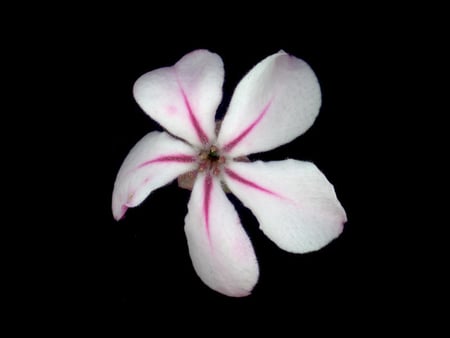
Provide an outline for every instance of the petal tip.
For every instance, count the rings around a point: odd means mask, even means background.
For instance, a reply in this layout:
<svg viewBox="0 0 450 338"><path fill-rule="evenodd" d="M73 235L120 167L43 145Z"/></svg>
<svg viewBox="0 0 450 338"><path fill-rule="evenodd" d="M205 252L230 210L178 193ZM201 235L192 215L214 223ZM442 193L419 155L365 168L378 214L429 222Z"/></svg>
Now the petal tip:
<svg viewBox="0 0 450 338"><path fill-rule="evenodd" d="M126 212L128 208L126 205L122 205L120 209L118 210L113 209L113 216L116 221L119 221L124 218Z"/></svg>
<svg viewBox="0 0 450 338"><path fill-rule="evenodd" d="M225 294L225 295L230 297L239 298L247 297L251 295L251 291L247 291L243 292L235 293L231 293Z"/></svg>
<svg viewBox="0 0 450 338"><path fill-rule="evenodd" d="M211 288L214 290L224 295L229 297L240 298L247 297L252 295L252 292L257 283L258 279L258 277L254 282L252 286L243 287L237 288L231 288L233 287L227 288Z"/></svg>

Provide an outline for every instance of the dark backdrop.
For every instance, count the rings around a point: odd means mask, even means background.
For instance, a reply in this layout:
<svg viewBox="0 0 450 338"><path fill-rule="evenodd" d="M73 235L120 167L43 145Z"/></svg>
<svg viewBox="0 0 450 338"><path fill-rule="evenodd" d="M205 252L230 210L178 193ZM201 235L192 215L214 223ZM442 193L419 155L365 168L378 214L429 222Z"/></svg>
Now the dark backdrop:
<svg viewBox="0 0 450 338"><path fill-rule="evenodd" d="M233 323L234 317L245 321L254 316L278 316L288 327L313 320L319 324L324 317L343 324L357 320L371 326L374 322L390 320L399 302L402 287L394 276L402 266L397 255L392 255L391 235L397 225L389 220L390 207L379 196L388 155L383 149L390 128L379 129L386 120L395 120L397 111L387 109L390 94L388 72L384 65L397 62L390 46L375 30L359 31L352 25L347 27L334 24L303 27L294 20L281 21L280 25L247 26L242 29L231 29L234 20L227 18L228 29L222 30L222 25L209 21L205 26L193 28L186 25L167 32L163 25L107 20L107 24L92 19L87 29L78 21L79 29L71 30L69 42L64 41L54 57L58 62L55 80L51 84L51 90L63 93L59 105L61 112L53 121L58 127L56 133L65 140L69 138L62 161L73 170L66 178L68 194L74 198L62 202L70 211L61 210L58 246L69 251L69 258L59 265L65 272L60 301L95 320L99 316L143 318L154 326L161 320L192 317L199 322L208 319ZM260 266L260 279L251 296L239 299L229 298L210 290L196 275L191 264L183 228L189 194L174 183L157 190L137 208L129 209L125 218L118 223L113 219L110 204L115 177L124 158L135 143L147 133L161 128L142 111L133 99L132 88L134 81L145 72L175 63L185 54L197 48L206 48L221 55L225 66L224 101L218 110L223 113L237 83L257 63L265 57L282 49L308 62L318 77L322 91L322 107L316 122L306 133L290 143L270 152L254 155L252 159L277 160L288 158L313 161L335 187L337 195L347 213L348 221L341 236L319 252L297 255L282 251L259 231L256 218L235 199L231 198L253 243ZM383 309L375 319L371 314L378 305ZM225 319L218 313L226 313Z"/></svg>

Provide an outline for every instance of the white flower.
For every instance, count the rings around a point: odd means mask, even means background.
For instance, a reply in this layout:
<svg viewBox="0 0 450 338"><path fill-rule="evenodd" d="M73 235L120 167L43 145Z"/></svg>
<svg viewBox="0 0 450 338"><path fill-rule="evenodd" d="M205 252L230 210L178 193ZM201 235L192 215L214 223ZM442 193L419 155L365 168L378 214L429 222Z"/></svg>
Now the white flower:
<svg viewBox="0 0 450 338"><path fill-rule="evenodd" d="M223 294L236 297L249 295L258 280L259 268L252 245L240 222L238 214L222 189L222 183L253 212L263 232L282 249L295 253L304 253L320 249L341 234L347 215L338 200L332 186L314 164L290 159L276 162L248 162L241 159L247 155L272 149L289 142L303 133L313 124L321 104L321 92L316 76L306 62L280 51L262 60L239 82L217 135L215 131L215 112L221 100L224 71L221 57L206 50L197 50L186 55L173 66L155 70L142 75L134 84L134 97L143 110L176 138L165 132L152 131L138 142L130 152L119 170L114 187L112 206L115 219L121 219L128 208L137 206L154 190L189 172L196 172L185 223L189 252L196 272L206 285Z"/></svg>

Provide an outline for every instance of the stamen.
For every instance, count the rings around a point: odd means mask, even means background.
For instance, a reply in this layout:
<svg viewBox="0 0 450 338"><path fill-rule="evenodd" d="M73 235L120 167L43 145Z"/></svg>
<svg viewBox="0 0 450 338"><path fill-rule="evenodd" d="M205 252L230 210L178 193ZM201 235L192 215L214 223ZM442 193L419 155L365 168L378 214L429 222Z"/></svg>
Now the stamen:
<svg viewBox="0 0 450 338"><path fill-rule="evenodd" d="M220 155L220 151L216 146L212 145L208 150L202 150L198 155L198 172L203 172L207 171L214 175L218 176L221 172L223 165L226 161L226 157Z"/></svg>

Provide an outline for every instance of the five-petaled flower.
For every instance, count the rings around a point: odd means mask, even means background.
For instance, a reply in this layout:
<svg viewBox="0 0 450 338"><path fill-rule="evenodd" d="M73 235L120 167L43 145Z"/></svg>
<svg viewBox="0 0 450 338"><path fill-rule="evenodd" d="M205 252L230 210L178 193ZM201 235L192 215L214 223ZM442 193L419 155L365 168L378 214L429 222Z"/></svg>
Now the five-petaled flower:
<svg viewBox="0 0 450 338"><path fill-rule="evenodd" d="M128 208L137 206L154 190L187 173L195 178L185 220L185 228L190 256L196 273L207 286L223 294L237 297L249 295L258 280L259 268L252 245L233 206L222 189L225 185L255 216L263 232L282 249L295 253L304 253L320 249L340 234L346 221L346 213L337 198L333 187L313 163L290 159L271 162L242 160L248 155L269 150L289 142L303 133L313 124L321 104L320 86L314 73L307 63L282 51L267 57L255 66L238 84L218 131L216 129L215 114L222 97L224 70L220 56L205 50L196 50L184 56L172 67L161 68L144 74L136 81L133 91L135 99L143 110L170 133L152 131L139 141L130 152L118 172L113 191L112 206L115 219L121 219Z"/></svg>

